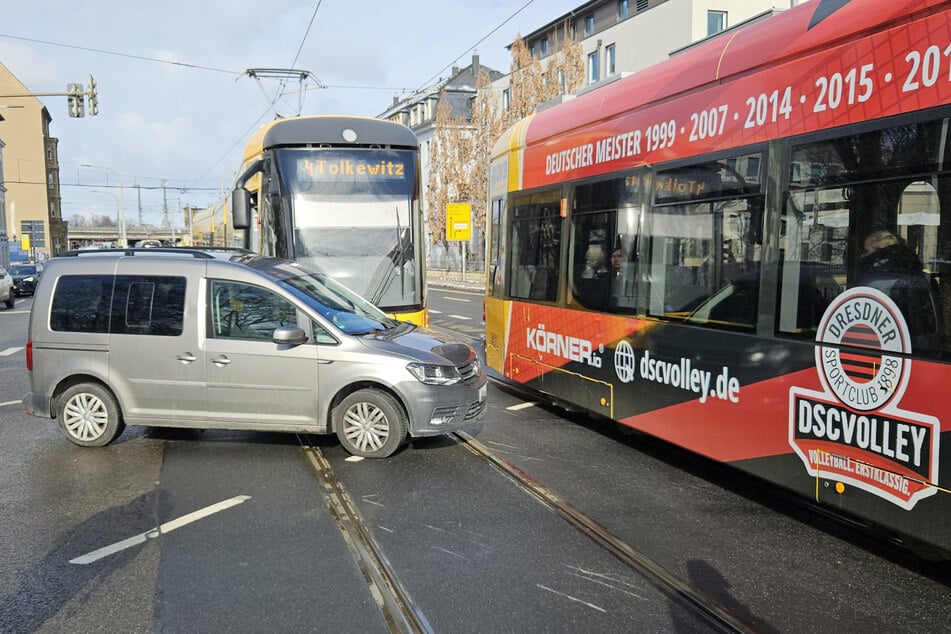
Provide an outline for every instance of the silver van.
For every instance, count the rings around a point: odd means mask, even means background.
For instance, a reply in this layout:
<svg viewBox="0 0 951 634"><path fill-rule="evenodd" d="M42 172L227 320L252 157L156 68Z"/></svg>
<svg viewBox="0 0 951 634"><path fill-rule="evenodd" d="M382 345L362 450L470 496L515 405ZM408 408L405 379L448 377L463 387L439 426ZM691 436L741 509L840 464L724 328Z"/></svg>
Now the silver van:
<svg viewBox="0 0 951 634"><path fill-rule="evenodd" d="M390 319L376 307L323 274L288 260L181 249L147 249L74 252L50 260L38 285L31 312L27 348L30 391L23 399L26 413L57 420L67 439L80 446L106 446L128 425L317 433L335 433L347 451L363 457L387 457L409 437L441 435L479 419L485 412L487 378L472 347L427 329Z"/></svg>

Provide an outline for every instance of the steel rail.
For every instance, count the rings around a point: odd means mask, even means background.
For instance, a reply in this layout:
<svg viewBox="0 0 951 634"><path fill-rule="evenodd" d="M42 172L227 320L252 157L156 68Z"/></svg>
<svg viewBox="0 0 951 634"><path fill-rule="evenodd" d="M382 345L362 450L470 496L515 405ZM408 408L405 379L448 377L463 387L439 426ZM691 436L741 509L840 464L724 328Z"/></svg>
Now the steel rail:
<svg viewBox="0 0 951 634"><path fill-rule="evenodd" d="M434 631L423 614L414 603L383 554L382 550L368 529L362 515L339 480L335 476L330 465L318 447L304 436L297 435L305 456L315 472L331 517L352 553L390 632L402 634L429 634Z"/></svg>

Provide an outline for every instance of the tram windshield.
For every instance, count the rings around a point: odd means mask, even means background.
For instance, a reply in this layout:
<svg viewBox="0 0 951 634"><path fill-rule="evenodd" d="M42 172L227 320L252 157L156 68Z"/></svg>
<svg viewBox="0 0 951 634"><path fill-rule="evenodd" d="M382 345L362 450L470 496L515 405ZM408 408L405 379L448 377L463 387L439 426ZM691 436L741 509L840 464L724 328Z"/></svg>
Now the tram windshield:
<svg viewBox="0 0 951 634"><path fill-rule="evenodd" d="M417 196L415 154L409 150L284 148L275 152L285 199L288 203L294 229L293 248L296 259L315 265L378 306L395 307L419 304L421 295L421 272L416 270L414 254L416 248L413 210Z"/></svg>

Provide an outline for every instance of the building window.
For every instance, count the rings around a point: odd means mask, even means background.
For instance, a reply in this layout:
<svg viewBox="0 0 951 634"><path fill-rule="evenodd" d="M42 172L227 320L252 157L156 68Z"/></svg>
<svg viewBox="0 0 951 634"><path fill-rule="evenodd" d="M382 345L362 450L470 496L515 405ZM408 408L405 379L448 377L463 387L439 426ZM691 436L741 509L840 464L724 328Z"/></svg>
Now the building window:
<svg viewBox="0 0 951 634"><path fill-rule="evenodd" d="M540 48L540 55L543 59L549 55L549 40L547 36L541 39L539 44Z"/></svg>
<svg viewBox="0 0 951 634"><path fill-rule="evenodd" d="M502 93L502 106L505 111L510 110L511 94L509 89L504 89Z"/></svg>
<svg viewBox="0 0 951 634"><path fill-rule="evenodd" d="M599 79L599 55L598 50L588 55L588 66L587 70L588 80L589 83L596 83Z"/></svg>
<svg viewBox="0 0 951 634"><path fill-rule="evenodd" d="M611 44L606 47L605 51L606 57L606 68L605 72L606 76L610 76L616 74L616 49L615 44Z"/></svg>
<svg viewBox="0 0 951 634"><path fill-rule="evenodd" d="M707 12L707 35L713 35L722 31L727 27L727 12L721 11L711 11L713 10Z"/></svg>
<svg viewBox="0 0 951 634"><path fill-rule="evenodd" d="M619 0L618 2L617 17L619 21L623 20L629 17L629 11L628 0Z"/></svg>
<svg viewBox="0 0 951 634"><path fill-rule="evenodd" d="M584 30L585 36L589 36L594 34L595 26L595 20L593 15L589 15L584 18Z"/></svg>
<svg viewBox="0 0 951 634"><path fill-rule="evenodd" d="M53 176L52 174L48 174L48 188L52 190L53 188L54 190L54 181Z"/></svg>

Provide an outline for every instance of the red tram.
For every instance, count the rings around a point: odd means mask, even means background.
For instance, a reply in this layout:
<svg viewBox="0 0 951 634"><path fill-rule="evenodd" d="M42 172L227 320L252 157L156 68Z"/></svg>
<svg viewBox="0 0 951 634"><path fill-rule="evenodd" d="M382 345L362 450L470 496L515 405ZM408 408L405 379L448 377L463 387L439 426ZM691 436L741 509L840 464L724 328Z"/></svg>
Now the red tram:
<svg viewBox="0 0 951 634"><path fill-rule="evenodd" d="M867 0L807 3L699 44L661 63L523 119L496 142L491 168L486 311L487 365L506 379L564 404L586 409L813 498L818 502L951 553L951 399L945 393L951 377L951 4L935 0Z"/></svg>

